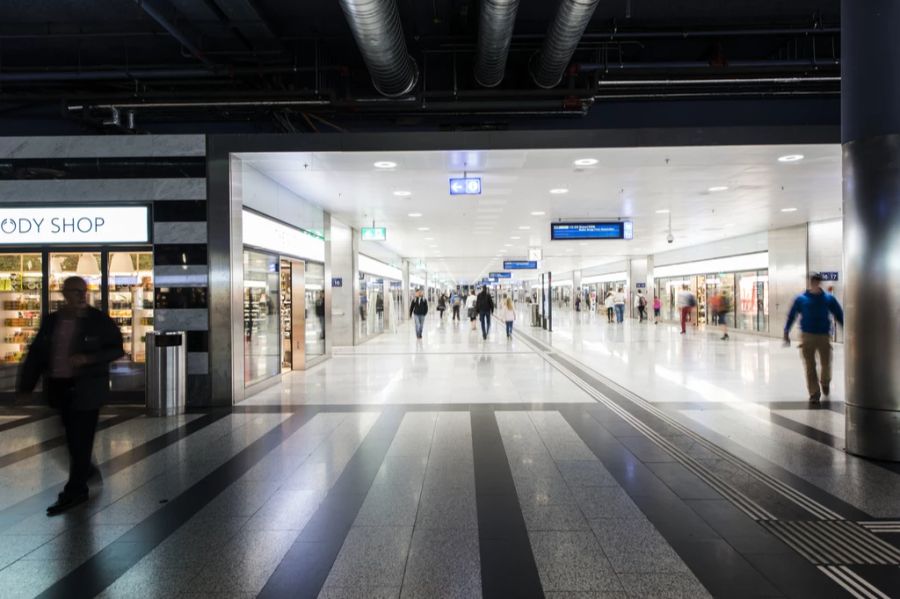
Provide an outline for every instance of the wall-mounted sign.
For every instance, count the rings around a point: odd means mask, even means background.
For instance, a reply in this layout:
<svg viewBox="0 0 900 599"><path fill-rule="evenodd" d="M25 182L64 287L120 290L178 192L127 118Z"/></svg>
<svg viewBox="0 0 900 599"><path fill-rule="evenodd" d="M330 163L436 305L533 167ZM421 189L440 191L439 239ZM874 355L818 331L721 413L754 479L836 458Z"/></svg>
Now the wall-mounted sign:
<svg viewBox="0 0 900 599"><path fill-rule="evenodd" d="M480 177L468 177L464 178L450 178L449 181L450 195L480 195L482 192L482 182Z"/></svg>
<svg viewBox="0 0 900 599"><path fill-rule="evenodd" d="M818 273L821 275L823 281L830 281L835 282L839 281L839 273L836 271L827 271Z"/></svg>
<svg viewBox="0 0 900 599"><path fill-rule="evenodd" d="M503 261L503 268L506 270L514 270L533 269L537 269L538 267L537 261L533 260L528 261L514 260L510 260L506 261Z"/></svg>
<svg viewBox="0 0 900 599"><path fill-rule="evenodd" d="M302 230L298 229L248 210L242 210L242 234L243 244L266 250L319 262L324 262L324 239Z"/></svg>
<svg viewBox="0 0 900 599"><path fill-rule="evenodd" d="M331 282L332 287L335 288L342 288L342 286L343 282L342 277L332 277Z"/></svg>
<svg viewBox="0 0 900 599"><path fill-rule="evenodd" d="M551 240L582 240L631 239L633 235L633 224L629 221L618 221L614 222L557 222L551 223Z"/></svg>
<svg viewBox="0 0 900 599"><path fill-rule="evenodd" d="M382 227L361 227L361 237L362 241L386 241L386 228Z"/></svg>
<svg viewBox="0 0 900 599"><path fill-rule="evenodd" d="M513 273L509 272L491 272L489 276L492 278L497 279L510 279Z"/></svg>
<svg viewBox="0 0 900 599"><path fill-rule="evenodd" d="M0 208L0 245L145 243L149 242L149 215L147 206L98 207L94 206L76 207Z"/></svg>
<svg viewBox="0 0 900 599"><path fill-rule="evenodd" d="M646 289L647 285L647 284L642 282L638 282L637 284L636 282L636 288L639 289Z"/></svg>

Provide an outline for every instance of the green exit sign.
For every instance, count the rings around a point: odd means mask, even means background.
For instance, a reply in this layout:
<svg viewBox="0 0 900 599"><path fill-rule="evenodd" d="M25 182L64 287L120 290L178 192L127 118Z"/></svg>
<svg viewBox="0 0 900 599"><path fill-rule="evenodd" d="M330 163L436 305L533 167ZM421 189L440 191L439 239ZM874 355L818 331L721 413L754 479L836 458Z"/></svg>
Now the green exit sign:
<svg viewBox="0 0 900 599"><path fill-rule="evenodd" d="M361 239L364 241L386 241L386 228L382 227L363 227L361 230Z"/></svg>

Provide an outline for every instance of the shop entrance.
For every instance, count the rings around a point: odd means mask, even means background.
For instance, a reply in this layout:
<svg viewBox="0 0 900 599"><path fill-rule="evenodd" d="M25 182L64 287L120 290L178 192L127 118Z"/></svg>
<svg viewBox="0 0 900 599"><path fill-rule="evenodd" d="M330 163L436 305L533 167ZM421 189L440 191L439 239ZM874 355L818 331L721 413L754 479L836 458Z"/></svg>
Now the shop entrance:
<svg viewBox="0 0 900 599"><path fill-rule="evenodd" d="M108 313L121 330L126 355L113 363L110 368L111 400L116 403L144 402L145 334L153 329L154 299L153 274L153 255L150 247L60 247L23 250L8 249L0 253L0 305L2 316L0 325L0 400L9 401L13 400L17 369L38 329L42 317L57 310L63 303L61 291L63 281L70 276L79 276L86 281L88 288L87 300L90 305Z"/></svg>

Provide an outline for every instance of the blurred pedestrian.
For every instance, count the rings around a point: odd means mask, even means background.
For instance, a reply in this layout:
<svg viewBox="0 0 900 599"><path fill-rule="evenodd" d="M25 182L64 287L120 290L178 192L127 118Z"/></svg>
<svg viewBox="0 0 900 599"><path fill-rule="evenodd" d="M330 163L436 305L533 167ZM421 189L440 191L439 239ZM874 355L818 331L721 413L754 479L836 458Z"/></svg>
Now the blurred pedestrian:
<svg viewBox="0 0 900 599"><path fill-rule="evenodd" d="M516 319L516 314L514 305L512 299L505 295L502 303L502 307L500 315L504 322L506 327L506 331L507 339L511 339L513 329L513 325Z"/></svg>
<svg viewBox="0 0 900 599"><path fill-rule="evenodd" d="M482 331L483 337L486 340L491 328L491 318L495 308L493 300L485 285L477 298L475 308L478 313Z"/></svg>
<svg viewBox="0 0 900 599"><path fill-rule="evenodd" d="M65 431L70 467L68 481L54 504L47 507L47 516L54 516L87 501L89 496L88 481L99 477L99 471L92 461L92 449L101 406L107 402L110 390L109 377L109 363L125 355L122 336L113 320L103 312L86 304L87 284L79 277L68 277L63 283L62 291L64 303L57 311L45 317L21 367L17 383L17 390L22 393L31 393L42 378L44 392L49 404L59 412Z"/></svg>
<svg viewBox="0 0 900 599"><path fill-rule="evenodd" d="M614 296L614 306L617 323L623 323L624 319L624 314L626 302L626 297L623 288L620 286Z"/></svg>
<svg viewBox="0 0 900 599"><path fill-rule="evenodd" d="M415 319L415 330L417 339L421 339L423 335L424 320L428 312L428 305L427 301L423 296L422 290L418 289L413 300L412 300L409 311L410 317Z"/></svg>

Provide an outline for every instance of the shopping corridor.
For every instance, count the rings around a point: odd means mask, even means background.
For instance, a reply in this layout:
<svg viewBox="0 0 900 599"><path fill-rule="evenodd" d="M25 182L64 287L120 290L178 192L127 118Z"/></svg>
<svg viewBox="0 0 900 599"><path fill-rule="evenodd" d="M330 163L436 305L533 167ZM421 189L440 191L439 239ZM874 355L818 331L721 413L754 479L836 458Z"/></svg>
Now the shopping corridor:
<svg viewBox="0 0 900 599"><path fill-rule="evenodd" d="M468 325L429 315L421 342L408 322L304 371L296 371L229 410L199 410L180 417L151 418L128 406L105 410L94 454L104 478L88 502L54 519L43 514L66 478L64 447L53 416L37 408L5 408L0 423L0 593L4 597L178 597L405 598L550 597L554 598L847 597L896 597L900 585L900 470L895 465L858 459L843 452L843 389L835 384L830 400L812 408L806 401L798 353L767 337L735 333L725 342L713 331L694 329L682 337L675 325L628 322L617 326L588 313L560 312L554 316L554 333L528 326L522 317L511 341L496 320L487 341Z"/></svg>

